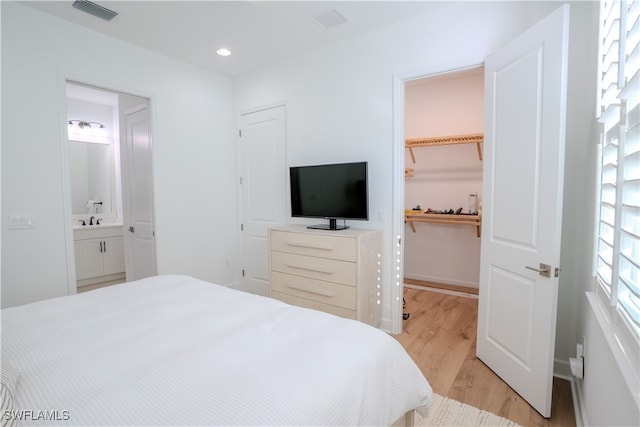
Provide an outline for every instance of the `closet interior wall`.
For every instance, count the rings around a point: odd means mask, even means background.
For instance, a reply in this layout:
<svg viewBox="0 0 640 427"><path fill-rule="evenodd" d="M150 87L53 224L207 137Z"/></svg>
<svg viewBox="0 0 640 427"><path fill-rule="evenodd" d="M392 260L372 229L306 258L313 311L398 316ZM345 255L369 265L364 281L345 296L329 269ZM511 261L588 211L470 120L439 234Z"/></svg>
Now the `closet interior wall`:
<svg viewBox="0 0 640 427"><path fill-rule="evenodd" d="M480 68L451 73L407 82L405 86L405 139L483 133L484 69ZM413 148L415 163L407 149L405 153L405 167L413 169L405 181L405 209L412 209L419 205L422 211L429 209L439 211L463 209L466 213L469 208L469 195L477 193L480 206L482 202L482 161L479 157L476 143ZM414 231L408 222L405 226L405 250L404 269L406 278L474 288L478 288L480 261L480 240L475 226L459 224L414 223Z"/></svg>

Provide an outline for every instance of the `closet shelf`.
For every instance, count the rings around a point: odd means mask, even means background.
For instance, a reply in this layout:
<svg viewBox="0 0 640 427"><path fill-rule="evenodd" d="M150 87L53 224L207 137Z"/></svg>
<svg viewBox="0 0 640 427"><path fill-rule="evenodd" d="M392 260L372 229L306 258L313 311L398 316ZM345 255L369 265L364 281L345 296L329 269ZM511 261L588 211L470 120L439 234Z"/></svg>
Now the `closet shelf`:
<svg viewBox="0 0 640 427"><path fill-rule="evenodd" d="M482 146L484 139L483 133L478 133L474 134L458 135L437 137L405 139L405 147L408 148L413 162L414 164L416 162L415 157L413 152L413 148L421 147L434 146L458 144L470 144L472 143L477 145L479 160L482 160Z"/></svg>
<svg viewBox="0 0 640 427"><path fill-rule="evenodd" d="M420 211L405 210L405 220L410 226L414 234L416 231L414 223L416 222L433 223L453 224L464 225L472 225L477 227L477 236L480 237L481 233L481 211L477 215L447 214L442 214L424 213Z"/></svg>

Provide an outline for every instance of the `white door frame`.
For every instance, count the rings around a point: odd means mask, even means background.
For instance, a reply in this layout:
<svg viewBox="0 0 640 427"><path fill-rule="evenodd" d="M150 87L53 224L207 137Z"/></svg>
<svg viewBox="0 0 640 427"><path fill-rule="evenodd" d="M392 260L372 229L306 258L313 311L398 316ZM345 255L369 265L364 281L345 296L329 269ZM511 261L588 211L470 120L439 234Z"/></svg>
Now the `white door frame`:
<svg viewBox="0 0 640 427"><path fill-rule="evenodd" d="M150 113L151 135L153 135L153 110L150 106L152 102L152 95L127 88L119 89L112 87L110 83L85 75L78 75L75 71L67 70L61 70L58 74L58 114L60 126L58 136L61 156L60 160L62 179L63 213L63 228L65 244L65 253L67 261L67 289L68 295L77 294L77 285L75 265L75 254L73 229L71 221L72 216L71 201L71 191L69 169L68 133L65 124L67 120L66 83L73 82L89 86L106 91L136 96L147 99Z"/></svg>
<svg viewBox="0 0 640 427"><path fill-rule="evenodd" d="M407 81L426 78L478 68L484 66L484 58L477 58L446 65L437 66L405 74L394 74L393 79L393 158L392 228L391 251L393 258L390 281L391 285L391 305L390 332L395 335L402 332L403 297L404 285L403 281L404 275L404 234L405 228L404 219L405 175L404 108L404 86Z"/></svg>

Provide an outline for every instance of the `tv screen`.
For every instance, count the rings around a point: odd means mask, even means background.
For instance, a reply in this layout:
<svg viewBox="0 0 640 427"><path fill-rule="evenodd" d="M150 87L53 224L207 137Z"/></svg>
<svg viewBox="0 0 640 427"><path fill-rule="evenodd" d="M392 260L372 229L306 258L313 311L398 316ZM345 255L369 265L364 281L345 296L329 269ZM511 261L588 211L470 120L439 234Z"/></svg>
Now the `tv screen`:
<svg viewBox="0 0 640 427"><path fill-rule="evenodd" d="M367 162L332 164L290 167L291 205L292 217L322 218L331 220L328 225L322 224L308 228L337 229L349 228L343 225L336 225L336 219L353 220L368 220L368 199Z"/></svg>

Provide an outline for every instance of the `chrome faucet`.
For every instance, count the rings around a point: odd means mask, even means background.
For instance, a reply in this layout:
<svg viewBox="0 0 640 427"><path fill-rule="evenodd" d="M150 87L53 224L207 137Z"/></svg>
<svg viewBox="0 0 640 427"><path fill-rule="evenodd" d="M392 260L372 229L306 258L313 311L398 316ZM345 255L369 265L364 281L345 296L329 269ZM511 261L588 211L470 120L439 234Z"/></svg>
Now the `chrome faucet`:
<svg viewBox="0 0 640 427"><path fill-rule="evenodd" d="M94 225L93 222L93 221L95 217L93 216L91 216L89 221L89 225Z"/></svg>

